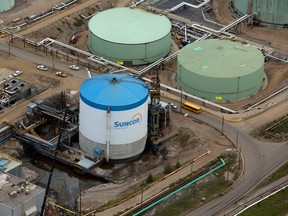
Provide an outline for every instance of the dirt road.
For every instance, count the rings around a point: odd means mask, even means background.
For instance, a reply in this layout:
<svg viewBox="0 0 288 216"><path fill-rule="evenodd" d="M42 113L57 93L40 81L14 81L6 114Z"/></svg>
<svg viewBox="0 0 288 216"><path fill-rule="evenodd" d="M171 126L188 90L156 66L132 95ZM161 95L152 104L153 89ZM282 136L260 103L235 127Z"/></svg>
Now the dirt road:
<svg viewBox="0 0 288 216"><path fill-rule="evenodd" d="M46 26L50 25L63 18L83 9L93 4L96 4L102 1L100 0L88 0L80 4L78 4L71 6L71 8L65 10L51 15L44 19L34 24L27 26L27 29L23 30L17 34L21 35L25 35L38 30Z"/></svg>

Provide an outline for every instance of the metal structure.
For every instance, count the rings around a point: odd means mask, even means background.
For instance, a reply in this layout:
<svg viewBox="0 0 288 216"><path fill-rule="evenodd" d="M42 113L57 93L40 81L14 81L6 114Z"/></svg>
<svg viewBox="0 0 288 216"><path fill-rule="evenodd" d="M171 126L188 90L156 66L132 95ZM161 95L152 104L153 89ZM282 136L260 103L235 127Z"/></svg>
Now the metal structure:
<svg viewBox="0 0 288 216"><path fill-rule="evenodd" d="M186 92L208 100L217 101L233 101L249 97L257 93L261 89L264 76L264 58L261 52L257 49L253 47L228 40L210 39L203 41L199 41L184 47L178 54L177 67L177 73L176 77L178 86Z"/></svg>
<svg viewBox="0 0 288 216"><path fill-rule="evenodd" d="M149 141L151 141L152 146L152 150L156 150L158 147L154 141L158 142L157 141L159 137L163 137L163 131L170 126L170 108L169 104L161 101L160 94L161 96L160 89L160 82L158 74L158 69L157 72L157 76L152 78L150 85L149 95L150 95L149 109L148 116Z"/></svg>
<svg viewBox="0 0 288 216"><path fill-rule="evenodd" d="M140 65L154 62L166 56L170 52L171 46L171 36L170 32L171 28L171 24L168 18L139 9L135 8L113 8L97 14L92 18L90 20L88 26L89 26L88 43L89 50L95 55L112 61L122 65Z"/></svg>
<svg viewBox="0 0 288 216"><path fill-rule="evenodd" d="M0 194L1 198L0 209L0 216L5 216L10 215L8 216L30 215L37 215L39 214L43 198L44 198L45 190L42 188L17 177L4 173L0 173L0 188L1 186Z"/></svg>
<svg viewBox="0 0 288 216"><path fill-rule="evenodd" d="M232 0L232 7L236 13L242 16L242 15L255 12L257 15L255 19L256 22L259 22L260 26L286 28L288 27L288 1L284 0Z"/></svg>
<svg viewBox="0 0 288 216"><path fill-rule="evenodd" d="M147 135L147 123L148 101L148 89L144 82L138 78L127 75L119 74L108 74L92 77L83 82L80 88L79 141L80 148L92 157L95 157L95 151L99 149L103 150L107 161L119 161L132 159L137 157L144 151Z"/></svg>
<svg viewBox="0 0 288 216"><path fill-rule="evenodd" d="M15 0L1 0L0 7L0 13L3 12L7 11L13 8L15 4Z"/></svg>
<svg viewBox="0 0 288 216"><path fill-rule="evenodd" d="M0 110L6 107L10 107L9 106L17 101L27 97L31 94L31 86L26 82L22 80L13 77L9 80L7 80L0 84L1 89L0 92Z"/></svg>

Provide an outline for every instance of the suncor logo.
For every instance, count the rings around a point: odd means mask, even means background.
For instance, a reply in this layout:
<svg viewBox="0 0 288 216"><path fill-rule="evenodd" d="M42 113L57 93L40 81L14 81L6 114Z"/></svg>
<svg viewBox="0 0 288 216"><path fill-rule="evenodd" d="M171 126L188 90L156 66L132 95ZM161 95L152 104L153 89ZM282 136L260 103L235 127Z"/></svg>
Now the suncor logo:
<svg viewBox="0 0 288 216"><path fill-rule="evenodd" d="M136 113L138 114L133 115L131 119L132 120L121 122L118 121L114 122L114 128L117 129L125 129L129 127L130 126L136 125L140 125L142 121L142 115L140 113Z"/></svg>

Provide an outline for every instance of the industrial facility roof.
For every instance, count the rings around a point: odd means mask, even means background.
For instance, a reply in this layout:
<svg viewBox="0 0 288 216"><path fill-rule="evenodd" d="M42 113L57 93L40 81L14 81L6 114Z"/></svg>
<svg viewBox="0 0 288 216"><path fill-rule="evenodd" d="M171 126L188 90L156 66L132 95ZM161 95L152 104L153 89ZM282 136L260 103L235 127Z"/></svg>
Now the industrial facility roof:
<svg viewBox="0 0 288 216"><path fill-rule="evenodd" d="M107 110L109 106L111 111L119 111L132 109L141 105L147 100L148 96L148 89L140 79L132 76L121 74L106 74L93 77L84 81L80 88L80 94L81 100L90 106L102 110Z"/></svg>
<svg viewBox="0 0 288 216"><path fill-rule="evenodd" d="M35 196L43 191L44 191L44 189L38 186L28 182L15 176L3 173L0 173L0 186L1 190L0 191L1 203L12 208L14 208L19 205L24 203L24 201L28 200Z"/></svg>
<svg viewBox="0 0 288 216"><path fill-rule="evenodd" d="M134 44L147 43L155 41L160 39L170 33L171 28L171 24L168 18L164 16L159 15L144 11L145 10L134 8L135 9L127 8L116 8L107 10L96 15L89 21L89 28L92 33L96 36L104 40L110 41L115 43Z"/></svg>
<svg viewBox="0 0 288 216"><path fill-rule="evenodd" d="M187 45L182 49L178 55L178 61L181 66L194 73L204 76L220 78L224 78L235 77L243 76L254 72L263 66L264 62L264 58L261 52L257 48L244 44L228 40L213 39L209 39L200 41Z"/></svg>

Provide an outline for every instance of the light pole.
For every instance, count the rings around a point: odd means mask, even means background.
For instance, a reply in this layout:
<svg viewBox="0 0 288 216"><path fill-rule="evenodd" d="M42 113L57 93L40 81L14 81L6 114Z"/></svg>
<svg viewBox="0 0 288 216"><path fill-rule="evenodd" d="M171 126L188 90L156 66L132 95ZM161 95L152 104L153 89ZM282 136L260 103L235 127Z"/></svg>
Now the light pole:
<svg viewBox="0 0 288 216"><path fill-rule="evenodd" d="M54 55L53 50L51 50L52 54L52 61L53 71L55 71L54 59Z"/></svg>
<svg viewBox="0 0 288 216"><path fill-rule="evenodd" d="M8 40L8 44L9 56L11 53L11 48L10 45L11 47L10 43L10 39Z"/></svg>
<svg viewBox="0 0 288 216"><path fill-rule="evenodd" d="M143 200L143 193L144 189L142 189L141 196L141 202L140 206L142 206Z"/></svg>
<svg viewBox="0 0 288 216"><path fill-rule="evenodd" d="M182 96L183 92L181 88L179 89L181 90L180 97L180 114L182 114Z"/></svg>
<svg viewBox="0 0 288 216"><path fill-rule="evenodd" d="M223 133L224 127L224 116L222 116L222 123L221 134L224 135L224 131Z"/></svg>
<svg viewBox="0 0 288 216"><path fill-rule="evenodd" d="M193 172L193 162L191 162L191 175Z"/></svg>

